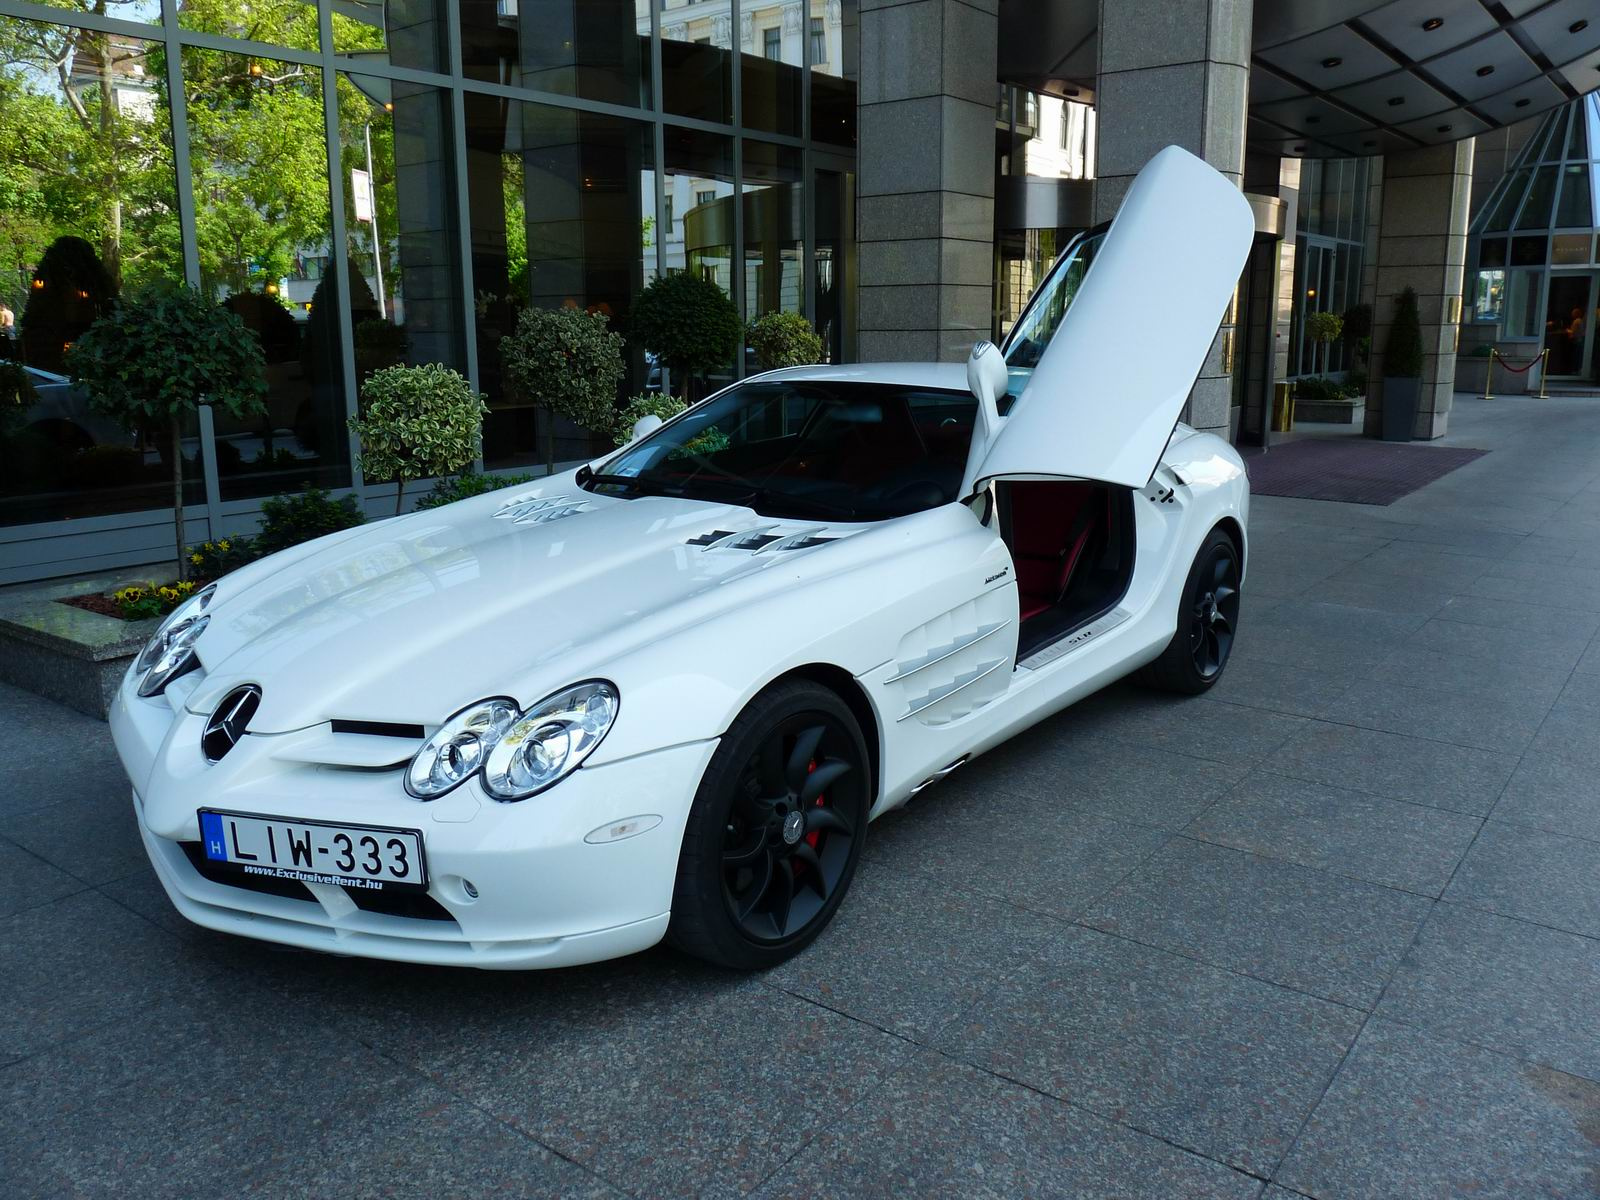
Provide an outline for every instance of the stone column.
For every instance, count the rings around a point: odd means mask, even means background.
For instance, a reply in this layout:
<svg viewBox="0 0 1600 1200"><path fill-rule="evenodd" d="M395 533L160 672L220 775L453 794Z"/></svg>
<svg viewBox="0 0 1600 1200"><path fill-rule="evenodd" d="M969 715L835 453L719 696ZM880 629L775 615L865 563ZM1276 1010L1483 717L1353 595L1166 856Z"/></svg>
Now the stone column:
<svg viewBox="0 0 1600 1200"><path fill-rule="evenodd" d="M1099 0L1095 220L1111 219L1138 170L1159 150L1172 143L1197 154L1237 184L1242 180L1253 8L1249 0ZM1190 395L1184 418L1196 427L1227 436L1230 421L1235 313L1231 307ZM1160 338L1159 287L1152 285L1152 337Z"/></svg>
<svg viewBox="0 0 1600 1200"><path fill-rule="evenodd" d="M993 214L998 0L861 0L858 176L859 356L862 360L962 360L974 343L990 336L993 286Z"/></svg>
<svg viewBox="0 0 1600 1200"><path fill-rule="evenodd" d="M1461 304L1474 151L1473 139L1384 157L1373 320L1373 349L1365 432L1378 437L1382 427L1384 355L1398 295L1409 285L1417 292L1424 352L1424 365L1413 437L1434 439L1446 434L1454 387L1455 359Z"/></svg>

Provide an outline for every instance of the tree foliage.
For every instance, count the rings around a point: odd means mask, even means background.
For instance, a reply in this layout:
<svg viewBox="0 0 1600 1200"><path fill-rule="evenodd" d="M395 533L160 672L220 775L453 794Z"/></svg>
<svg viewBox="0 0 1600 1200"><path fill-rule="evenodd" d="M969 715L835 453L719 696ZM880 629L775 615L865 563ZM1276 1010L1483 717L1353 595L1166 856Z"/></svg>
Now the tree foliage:
<svg viewBox="0 0 1600 1200"><path fill-rule="evenodd" d="M743 326L736 307L716 283L686 271L658 277L645 287L632 305L629 330L633 338L675 373L675 390L685 392L690 377L731 363L738 349Z"/></svg>
<svg viewBox="0 0 1600 1200"><path fill-rule="evenodd" d="M815 364L822 361L824 349L822 340L803 315L793 312L769 312L750 325L747 339L760 367L765 370Z"/></svg>
<svg viewBox="0 0 1600 1200"><path fill-rule="evenodd" d="M223 407L233 417L248 417L264 413L265 369L259 346L236 315L187 287L159 281L129 291L74 342L66 357L66 367L88 395L93 406L131 429L166 429L170 436L170 457L173 474L176 545L180 579L186 577L182 504L182 455L179 434L184 418L204 404Z"/></svg>
<svg viewBox="0 0 1600 1200"><path fill-rule="evenodd" d="M1418 302L1415 290L1407 286L1396 300L1396 311L1391 325L1383 364L1385 376L1395 378L1421 378L1424 362L1424 351L1421 334Z"/></svg>
<svg viewBox="0 0 1600 1200"><path fill-rule="evenodd" d="M681 399L666 394L641 394L630 398L617 417L613 435L615 446L624 446L633 440L633 429L637 422L648 416L655 416L665 422L684 410L687 404Z"/></svg>
<svg viewBox="0 0 1600 1200"><path fill-rule="evenodd" d="M397 514L402 508L405 482L461 472L478 458L482 421L488 405L465 378L439 363L419 366L393 366L377 371L361 387L361 414L349 424L360 443L359 463L363 472L372 479L397 481Z"/></svg>
<svg viewBox="0 0 1600 1200"><path fill-rule="evenodd" d="M520 312L514 332L501 340L500 347L506 378L519 397L585 429L608 432L613 428L618 387L625 373L622 337L609 329L606 316L573 308L550 309L532 308ZM554 419L546 427L547 473L554 473Z"/></svg>

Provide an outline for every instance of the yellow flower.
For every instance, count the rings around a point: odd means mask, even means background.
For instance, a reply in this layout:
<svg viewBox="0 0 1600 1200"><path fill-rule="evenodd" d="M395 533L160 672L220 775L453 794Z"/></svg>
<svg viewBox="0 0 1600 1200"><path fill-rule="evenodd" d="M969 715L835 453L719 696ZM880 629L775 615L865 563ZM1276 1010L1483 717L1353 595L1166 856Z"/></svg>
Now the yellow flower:
<svg viewBox="0 0 1600 1200"><path fill-rule="evenodd" d="M202 554L197 552L190 555L190 562L195 565L202 565L204 561L204 558Z"/></svg>
<svg viewBox="0 0 1600 1200"><path fill-rule="evenodd" d="M217 543L219 549L225 552L230 549L230 542L225 539Z"/></svg>
<svg viewBox="0 0 1600 1200"><path fill-rule="evenodd" d="M181 594L187 595L195 590L196 584L192 581L183 581L174 585L175 589Z"/></svg>

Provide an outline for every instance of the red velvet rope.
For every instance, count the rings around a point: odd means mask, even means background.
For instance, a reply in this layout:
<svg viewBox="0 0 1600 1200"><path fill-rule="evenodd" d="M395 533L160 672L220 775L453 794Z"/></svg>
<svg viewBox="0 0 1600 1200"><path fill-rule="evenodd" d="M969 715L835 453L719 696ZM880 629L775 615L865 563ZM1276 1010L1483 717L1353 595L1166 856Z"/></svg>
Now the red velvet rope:
<svg viewBox="0 0 1600 1200"><path fill-rule="evenodd" d="M1495 359L1508 370L1514 373L1524 373L1543 358L1542 354L1531 359L1521 366L1514 366L1503 356L1496 352Z"/></svg>

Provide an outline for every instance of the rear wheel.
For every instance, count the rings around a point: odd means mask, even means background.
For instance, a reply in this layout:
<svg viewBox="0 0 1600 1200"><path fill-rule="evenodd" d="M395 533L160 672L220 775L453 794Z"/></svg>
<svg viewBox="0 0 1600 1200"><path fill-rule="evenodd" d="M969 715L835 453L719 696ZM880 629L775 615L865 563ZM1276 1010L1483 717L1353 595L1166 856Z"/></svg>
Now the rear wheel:
<svg viewBox="0 0 1600 1200"><path fill-rule="evenodd" d="M1240 556L1231 538L1220 529L1213 530L1197 554L1184 587L1175 634L1161 655L1134 675L1135 681L1160 689L1191 695L1203 693L1216 683L1227 664L1238 623L1240 596Z"/></svg>
<svg viewBox="0 0 1600 1200"><path fill-rule="evenodd" d="M796 954L826 926L847 891L861 854L871 802L868 759L859 727L849 709L835 693L808 680L778 685L757 697L729 729L707 769L688 818L667 939L686 952L722 966L748 971L773 966Z"/></svg>

